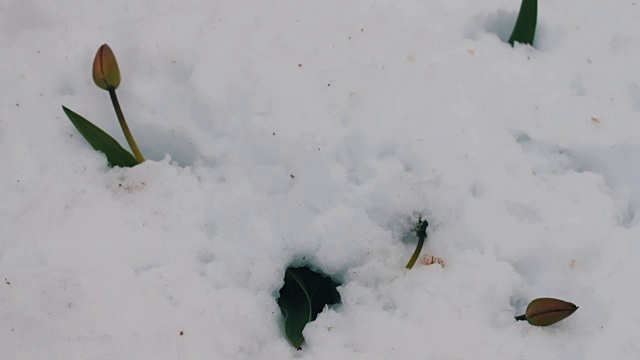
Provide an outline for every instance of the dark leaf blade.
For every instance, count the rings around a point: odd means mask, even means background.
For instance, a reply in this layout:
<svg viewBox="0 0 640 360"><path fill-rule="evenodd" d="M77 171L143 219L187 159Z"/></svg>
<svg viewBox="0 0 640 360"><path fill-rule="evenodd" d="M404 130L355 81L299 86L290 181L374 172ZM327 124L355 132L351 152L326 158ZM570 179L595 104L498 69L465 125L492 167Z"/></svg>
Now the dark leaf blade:
<svg viewBox="0 0 640 360"><path fill-rule="evenodd" d="M311 321L311 306L310 299L299 279L293 274L292 269L287 269L285 276L285 283L283 287L280 291L280 296L278 299L278 303L285 318L284 325L285 335L294 347L299 348L304 341L302 333L307 323Z"/></svg>
<svg viewBox="0 0 640 360"><path fill-rule="evenodd" d="M132 154L127 151L112 137L86 119L69 109L63 106L63 110L78 131L94 149L105 154L109 163L111 166L132 167L139 164Z"/></svg>
<svg viewBox="0 0 640 360"><path fill-rule="evenodd" d="M311 299L312 313L312 320L316 319L319 313L328 305L333 305L339 303L341 300L339 293L336 288L341 285L340 284L327 277L323 277L322 275L316 273L312 273L317 276L318 287L315 292L315 296Z"/></svg>
<svg viewBox="0 0 640 360"><path fill-rule="evenodd" d="M288 268L285 273L285 283L280 291L280 296L277 301L285 318L284 325L285 335L294 347L299 348L304 341L303 332L306 324L316 319L317 315L328 305L332 305L340 302L340 296L336 288L341 285L329 278L315 272L306 267L300 268Z"/></svg>
<svg viewBox="0 0 640 360"><path fill-rule="evenodd" d="M533 46L535 35L537 19L537 14L538 4L537 0L523 0L514 29L508 42L513 46L515 42L531 45Z"/></svg>

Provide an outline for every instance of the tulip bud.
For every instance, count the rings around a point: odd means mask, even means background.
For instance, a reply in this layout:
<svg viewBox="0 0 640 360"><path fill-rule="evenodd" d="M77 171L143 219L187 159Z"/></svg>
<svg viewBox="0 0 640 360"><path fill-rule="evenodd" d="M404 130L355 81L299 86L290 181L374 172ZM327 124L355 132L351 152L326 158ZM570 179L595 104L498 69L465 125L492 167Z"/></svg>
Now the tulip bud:
<svg viewBox="0 0 640 360"><path fill-rule="evenodd" d="M566 318L575 312L578 308L575 304L557 299L549 298L538 298L530 302L525 313L527 314L516 317L517 320L527 320L531 325L538 326L548 326L556 323Z"/></svg>
<svg viewBox="0 0 640 360"><path fill-rule="evenodd" d="M93 65L93 80L98 87L104 90L114 90L119 86L121 78L118 65L115 57L111 49L107 44L103 44L98 50L95 57Z"/></svg>

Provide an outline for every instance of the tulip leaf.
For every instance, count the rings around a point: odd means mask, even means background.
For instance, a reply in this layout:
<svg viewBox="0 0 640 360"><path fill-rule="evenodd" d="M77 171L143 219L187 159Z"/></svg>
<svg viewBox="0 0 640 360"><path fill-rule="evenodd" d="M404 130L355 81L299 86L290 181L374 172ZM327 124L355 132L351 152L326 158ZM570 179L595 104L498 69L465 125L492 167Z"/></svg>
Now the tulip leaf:
<svg viewBox="0 0 640 360"><path fill-rule="evenodd" d="M284 317L284 327L285 335L293 346L299 349L304 340L303 331L307 323L315 320L317 316L327 305L331 305L339 303L342 300L336 288L341 285L330 278L318 273L306 267L295 268L289 267L285 273L284 284L280 291L280 295L277 302Z"/></svg>
<svg viewBox="0 0 640 360"><path fill-rule="evenodd" d="M133 167L139 163L132 154L126 150L113 138L108 134L96 126L86 119L69 109L63 106L63 110L73 124L79 132L95 150L99 151L105 154L110 166Z"/></svg>
<svg viewBox="0 0 640 360"><path fill-rule="evenodd" d="M518 43L533 45L536 29L538 4L537 0L522 0L521 6L514 29L508 42L513 46L515 42L520 42Z"/></svg>

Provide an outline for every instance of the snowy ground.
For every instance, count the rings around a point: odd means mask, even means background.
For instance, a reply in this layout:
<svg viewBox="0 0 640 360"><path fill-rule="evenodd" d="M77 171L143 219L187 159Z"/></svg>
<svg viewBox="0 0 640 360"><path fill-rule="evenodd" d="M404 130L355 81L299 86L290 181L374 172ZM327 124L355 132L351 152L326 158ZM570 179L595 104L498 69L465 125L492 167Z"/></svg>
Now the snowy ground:
<svg viewBox="0 0 640 360"><path fill-rule="evenodd" d="M75 1L0 0L0 150L3 154L0 187L0 354L2 360L55 359L506 359L640 359L639 264L640 208L640 5L633 1L541 1L536 47L506 45L520 2L516 0L460 1L236 1ZM118 95L138 143L150 161L131 169L108 168L104 156L92 150L63 115L62 104L83 115L125 143L106 93L93 85L90 72L94 53L106 41L115 52L124 78ZM342 281L342 305L325 312L305 329L306 343L302 352L292 348L282 335L280 311L275 301L287 266L292 263L316 267ZM551 327L537 328L514 320L534 297L558 297L581 306L573 316ZM405 236L421 213L431 222L425 251L445 259L447 264L403 269L416 244Z"/></svg>

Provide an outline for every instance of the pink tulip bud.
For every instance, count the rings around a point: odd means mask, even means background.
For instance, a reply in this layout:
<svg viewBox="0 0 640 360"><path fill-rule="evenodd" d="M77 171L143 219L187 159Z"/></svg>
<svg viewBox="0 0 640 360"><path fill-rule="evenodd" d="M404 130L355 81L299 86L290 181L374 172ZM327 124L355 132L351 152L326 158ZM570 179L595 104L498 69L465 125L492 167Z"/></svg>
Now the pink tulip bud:
<svg viewBox="0 0 640 360"><path fill-rule="evenodd" d="M115 56L110 48L107 44L103 44L98 50L95 57L93 65L93 80L98 87L104 90L114 90L119 86L121 79L118 65Z"/></svg>

